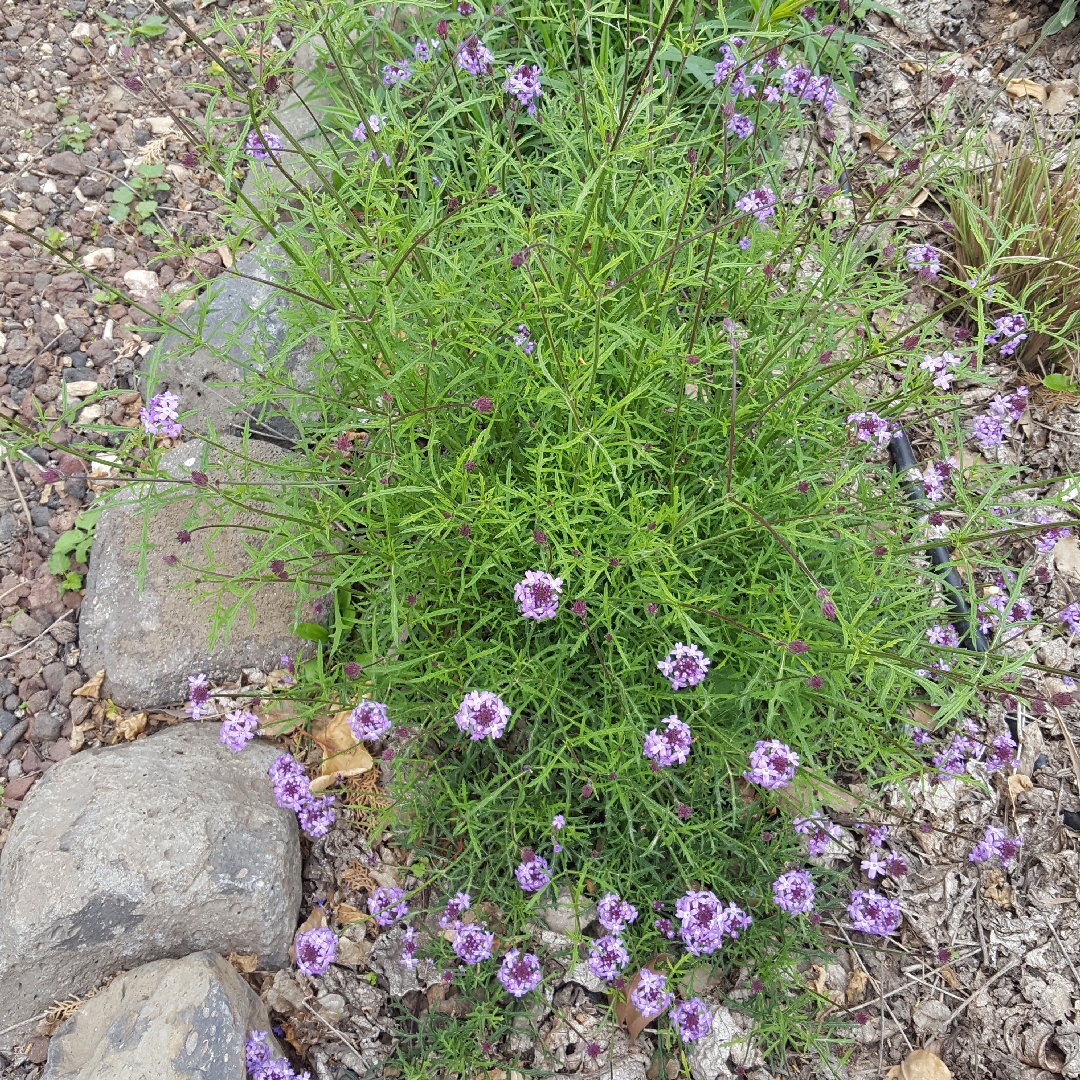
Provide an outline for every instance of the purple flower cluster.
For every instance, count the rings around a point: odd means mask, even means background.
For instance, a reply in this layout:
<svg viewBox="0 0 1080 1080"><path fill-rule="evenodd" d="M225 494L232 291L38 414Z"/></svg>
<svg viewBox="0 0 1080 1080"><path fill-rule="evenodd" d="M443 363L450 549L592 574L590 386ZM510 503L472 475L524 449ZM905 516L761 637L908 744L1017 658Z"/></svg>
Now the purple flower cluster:
<svg viewBox="0 0 1080 1080"><path fill-rule="evenodd" d="M868 859L861 860L860 866L863 871L867 873L868 877L872 880L879 876L883 877L887 875L895 877L901 876L907 872L907 866L901 855L889 851L883 859L878 851L873 850Z"/></svg>
<svg viewBox="0 0 1080 1080"><path fill-rule="evenodd" d="M368 136L368 127L373 134L377 134L380 130L382 124L386 122L386 117L380 117L376 114L372 114L368 117L366 129L363 122L359 122L352 131L351 136L354 141L363 142L367 140Z"/></svg>
<svg viewBox="0 0 1080 1080"><path fill-rule="evenodd" d="M189 690L189 702L185 711L190 715L193 721L199 721L203 716L213 712L213 708L209 700L210 690L207 678L203 672L195 676L188 676Z"/></svg>
<svg viewBox="0 0 1080 1080"><path fill-rule="evenodd" d="M497 974L499 981L510 995L516 998L520 998L537 987L543 978L539 958L532 953L521 953L517 948L507 951Z"/></svg>
<svg viewBox="0 0 1080 1080"><path fill-rule="evenodd" d="M807 102L819 102L826 113L830 112L839 98L839 92L829 75L814 75L806 68L796 65L784 73L781 83L784 92Z"/></svg>
<svg viewBox="0 0 1080 1080"><path fill-rule="evenodd" d="M948 623L943 626L939 623L925 629L929 644L942 647L959 648L959 640L958 633L952 623Z"/></svg>
<svg viewBox="0 0 1080 1080"><path fill-rule="evenodd" d="M643 1018L650 1019L659 1016L669 1007L674 995L666 990L666 975L654 972L647 968L641 968L638 984L630 995L631 1001Z"/></svg>
<svg viewBox="0 0 1080 1080"><path fill-rule="evenodd" d="M410 969L417 966L416 954L419 947L419 938L415 928L407 925L402 932L400 965Z"/></svg>
<svg viewBox="0 0 1080 1080"><path fill-rule="evenodd" d="M793 826L796 832L807 837L807 846L810 856L820 856L827 848L830 841L840 841L842 837L842 832L839 826L833 823L822 815L820 810L814 810L809 817L796 817L793 821Z"/></svg>
<svg viewBox="0 0 1080 1080"><path fill-rule="evenodd" d="M755 129L754 123L748 116L738 113L733 113L728 122L727 127L728 132L734 137L740 139L744 139L752 135Z"/></svg>
<svg viewBox="0 0 1080 1080"><path fill-rule="evenodd" d="M182 432L182 426L178 421L179 397L171 392L165 392L151 397L147 405L140 409L140 420L146 434L161 434L171 438L178 438Z"/></svg>
<svg viewBox="0 0 1080 1080"><path fill-rule="evenodd" d="M750 769L743 772L743 777L749 782L764 788L773 790L787 786L793 778L799 762L799 756L786 745L774 739L769 741L759 740L749 756Z"/></svg>
<svg viewBox="0 0 1080 1080"><path fill-rule="evenodd" d="M676 642L672 650L665 659L658 661L657 667L670 682L673 691L695 686L705 679L711 662L697 646Z"/></svg>
<svg viewBox="0 0 1080 1080"><path fill-rule="evenodd" d="M494 944L494 935L486 930L483 924L466 924L461 926L456 930L452 945L453 951L463 962L469 965L475 965L491 957Z"/></svg>
<svg viewBox="0 0 1080 1080"><path fill-rule="evenodd" d="M527 325L519 323L518 332L514 337L514 343L519 348L527 355L531 355L535 348L535 342L531 339L531 335Z"/></svg>
<svg viewBox="0 0 1080 1080"><path fill-rule="evenodd" d="M777 201L774 191L768 185L758 189L753 189L739 199L735 203L736 208L746 214L755 216L759 223L764 225L768 218L774 215Z"/></svg>
<svg viewBox="0 0 1080 1080"><path fill-rule="evenodd" d="M977 843L968 856L970 861L979 863L984 862L996 856L1000 859L1002 866L1007 867L1019 852L1022 845L1022 838L1018 835L1012 838L1007 838L1003 830L994 826L988 826L985 831L983 839Z"/></svg>
<svg viewBox="0 0 1080 1080"><path fill-rule="evenodd" d="M545 571L526 571L524 579L514 586L514 598L519 606L519 611L522 616L538 622L553 619L557 612L563 582L561 578L557 578Z"/></svg>
<svg viewBox="0 0 1080 1080"><path fill-rule="evenodd" d="M385 87L390 88L401 85L408 81L412 74L411 66L408 60L404 59L399 63L391 63L384 65L382 75L382 83Z"/></svg>
<svg viewBox="0 0 1080 1080"><path fill-rule="evenodd" d="M386 704L374 701L361 701L352 711L349 718L349 726L355 738L359 741L377 741L393 724L388 715L388 708Z"/></svg>
<svg viewBox="0 0 1080 1080"><path fill-rule="evenodd" d="M317 838L326 834L335 820L333 796L316 796L311 794L305 770L290 754L281 754L268 770L278 806L296 812L301 829L310 837Z"/></svg>
<svg viewBox="0 0 1080 1080"><path fill-rule="evenodd" d="M271 153L283 150L283 144L279 136L271 132L258 132L253 130L248 133L245 144L245 152L248 157L260 160L265 160L271 158Z"/></svg>
<svg viewBox="0 0 1080 1080"><path fill-rule="evenodd" d="M463 43L459 47L456 59L458 68L474 76L478 76L490 74L494 58L492 54L476 35L472 35Z"/></svg>
<svg viewBox="0 0 1080 1080"><path fill-rule="evenodd" d="M462 925L461 916L471 905L471 895L464 892L459 892L448 900L444 911L439 917L438 924L443 929L457 929Z"/></svg>
<svg viewBox="0 0 1080 1080"><path fill-rule="evenodd" d="M697 996L678 1004L670 1011L670 1018L674 1029L684 1044L688 1044L702 1038L708 1034L712 1025L712 1015L703 1001Z"/></svg>
<svg viewBox="0 0 1080 1080"><path fill-rule="evenodd" d="M1027 386L1021 386L1015 393L1007 397L996 395L988 405L988 412L974 418L973 423L972 434L983 450L991 450L1002 445L1006 424L1019 420L1026 406L1029 392Z"/></svg>
<svg viewBox="0 0 1080 1080"><path fill-rule="evenodd" d="M603 927L615 935L620 935L625 925L634 923L638 916L637 909L614 893L607 893L600 901L597 906L597 914L598 920Z"/></svg>
<svg viewBox="0 0 1080 1080"><path fill-rule="evenodd" d="M367 901L368 912L374 917L376 924L383 927L391 925L395 921L406 918L409 913L408 903L404 900L404 890L398 887L379 886Z"/></svg>
<svg viewBox="0 0 1080 1080"><path fill-rule="evenodd" d="M252 712L245 710L236 710L226 714L220 728L220 742L235 752L242 751L247 742L254 738L255 732L259 725L259 718Z"/></svg>
<svg viewBox="0 0 1080 1080"><path fill-rule="evenodd" d="M1032 616L1032 603L1022 596L1011 604L1007 596L1000 594L991 594L977 605L976 620L980 630L985 634L991 634L1000 623L1008 625L1029 620ZM1004 635L1007 642L1021 632L1019 627Z"/></svg>
<svg viewBox="0 0 1080 1080"><path fill-rule="evenodd" d="M536 104L542 96L541 79L541 69L535 65L529 66L524 64L514 68L512 64L507 66L508 79L502 86L503 90L515 98L520 106L526 109L529 116L535 116L537 109Z"/></svg>
<svg viewBox="0 0 1080 1080"><path fill-rule="evenodd" d="M902 915L898 901L878 894L874 889L853 891L847 910L854 929L869 934L879 936L887 936L896 930L900 924Z"/></svg>
<svg viewBox="0 0 1080 1080"><path fill-rule="evenodd" d="M685 763L691 747L691 732L689 726L674 714L664 720L665 730L661 732L654 728L645 736L643 754L658 767L666 767Z"/></svg>
<svg viewBox="0 0 1080 1080"><path fill-rule="evenodd" d="M809 913L813 908L815 893L814 883L809 873L802 868L782 873L772 885L774 901L781 909L792 914L800 914Z"/></svg>
<svg viewBox="0 0 1080 1080"><path fill-rule="evenodd" d="M847 425L854 427L853 435L857 441L868 442L875 442L880 446L884 446L893 437L893 432L888 421L874 412L861 412L848 415L846 421Z"/></svg>
<svg viewBox="0 0 1080 1080"><path fill-rule="evenodd" d="M295 949L297 968L307 976L323 975L335 960L337 939L332 930L324 926L296 934Z"/></svg>
<svg viewBox="0 0 1080 1080"><path fill-rule="evenodd" d="M1004 356L1013 354L1019 346L1029 336L1026 332L1027 325L1024 316L1020 314L1011 314L999 318L994 321L994 330L984 337L985 344L992 346L1001 341L1000 354Z"/></svg>
<svg viewBox="0 0 1080 1080"><path fill-rule="evenodd" d="M1080 603L1075 602L1070 604L1059 613L1058 617L1067 630L1069 634L1080 634Z"/></svg>
<svg viewBox="0 0 1080 1080"><path fill-rule="evenodd" d="M1009 733L1004 733L995 737L991 742L990 747L985 759L985 766L988 773L1003 770L1011 770L1015 767L1017 760L1016 753L1017 745Z"/></svg>
<svg viewBox="0 0 1080 1080"><path fill-rule="evenodd" d="M926 355L923 361L919 365L920 369L929 371L933 373L932 384L944 391L949 391L955 378L954 370L963 363L963 359L947 351L938 356Z"/></svg>
<svg viewBox="0 0 1080 1080"><path fill-rule="evenodd" d="M1059 540L1069 538L1072 534L1070 529L1062 525L1056 525L1045 530L1036 538L1035 543L1036 550L1041 554L1049 554ZM1046 512L1038 511L1036 515L1036 524L1052 524L1053 520Z"/></svg>
<svg viewBox="0 0 1080 1080"><path fill-rule="evenodd" d="M725 936L737 938L740 932L750 926L752 919L732 902L726 909L712 891L687 892L676 903L676 914L681 923L680 935L689 952L696 956L711 954L721 947Z"/></svg>
<svg viewBox="0 0 1080 1080"><path fill-rule="evenodd" d="M522 861L515 870L515 876L522 890L527 893L539 892L547 886L551 880L547 861L542 857L528 851Z"/></svg>
<svg viewBox="0 0 1080 1080"><path fill-rule="evenodd" d="M250 1080L310 1080L310 1074L306 1071L301 1074L295 1073L290 1063L284 1058L276 1059L271 1056L271 1049L268 1042L270 1034L263 1030L254 1030L245 1042L245 1064Z"/></svg>
<svg viewBox="0 0 1080 1080"><path fill-rule="evenodd" d="M905 258L909 270L917 271L920 279L926 281L936 278L940 271L940 254L933 246L926 244L910 246L906 251Z"/></svg>
<svg viewBox="0 0 1080 1080"><path fill-rule="evenodd" d="M615 978L629 961L629 956L621 937L609 934L596 939L590 946L588 965L589 969L596 977L609 981Z"/></svg>
<svg viewBox="0 0 1080 1080"><path fill-rule="evenodd" d="M497 739L504 734L511 712L498 695L489 691L470 691L463 699L455 717L455 722L461 731L468 734L471 740L478 741L486 737Z"/></svg>
<svg viewBox="0 0 1080 1080"><path fill-rule="evenodd" d="M422 38L416 41L413 48L414 61L423 63L428 61L436 55L441 47L441 43L437 37L426 42Z"/></svg>

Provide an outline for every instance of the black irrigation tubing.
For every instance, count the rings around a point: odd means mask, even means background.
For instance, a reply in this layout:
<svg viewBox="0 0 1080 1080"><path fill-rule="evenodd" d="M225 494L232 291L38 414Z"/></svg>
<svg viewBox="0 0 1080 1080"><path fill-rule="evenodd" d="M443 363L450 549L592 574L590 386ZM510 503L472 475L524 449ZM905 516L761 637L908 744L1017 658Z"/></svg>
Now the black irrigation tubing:
<svg viewBox="0 0 1080 1080"><path fill-rule="evenodd" d="M941 578L945 589L951 601L962 644L972 651L981 653L989 650L989 643L972 619L964 584L956 568L950 565L952 555L944 545L935 545L925 548L933 569ZM898 429L890 442L889 447L895 471L903 478L918 467L909 439L903 429ZM909 501L923 509L929 511L921 481L910 479L903 484Z"/></svg>

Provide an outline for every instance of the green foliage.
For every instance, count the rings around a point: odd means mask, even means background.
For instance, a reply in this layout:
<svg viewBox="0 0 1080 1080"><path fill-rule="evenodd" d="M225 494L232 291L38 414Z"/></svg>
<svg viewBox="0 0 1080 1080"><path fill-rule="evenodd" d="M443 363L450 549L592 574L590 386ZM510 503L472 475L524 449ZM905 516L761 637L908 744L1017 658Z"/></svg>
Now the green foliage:
<svg viewBox="0 0 1080 1080"><path fill-rule="evenodd" d="M77 114L63 117L60 123L61 132L57 142L58 150L70 149L78 153L82 153L85 143L93 133L92 127L87 123L80 120Z"/></svg>
<svg viewBox="0 0 1080 1080"><path fill-rule="evenodd" d="M72 555L76 564L83 564L87 563L96 525L102 513L102 508L94 507L79 514L76 518L73 528L59 536L47 562L49 572L57 576L63 576L59 586L61 592L82 589L82 576L72 570Z"/></svg>
<svg viewBox="0 0 1080 1080"><path fill-rule="evenodd" d="M129 184L114 189L108 216L115 221L122 222L132 219L141 233L150 234L159 231L157 226L150 220L159 208L159 200L163 201L170 189L169 183L161 179L164 168L163 164L143 164L138 166Z"/></svg>

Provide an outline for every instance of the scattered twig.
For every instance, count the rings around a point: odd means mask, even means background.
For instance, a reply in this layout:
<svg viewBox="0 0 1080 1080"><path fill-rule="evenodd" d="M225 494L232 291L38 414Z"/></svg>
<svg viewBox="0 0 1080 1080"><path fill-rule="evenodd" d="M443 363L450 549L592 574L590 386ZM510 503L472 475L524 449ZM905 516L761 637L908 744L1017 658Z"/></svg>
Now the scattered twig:
<svg viewBox="0 0 1080 1080"><path fill-rule="evenodd" d="M30 647L47 634L52 628L71 614L74 609L68 609L45 630L30 641L11 652L0 657L0 660L8 659Z"/></svg>
<svg viewBox="0 0 1080 1080"><path fill-rule="evenodd" d="M983 926L981 912L981 900L979 890L979 884L977 881L974 896L974 906L975 916L984 967L990 967L990 961Z"/></svg>
<svg viewBox="0 0 1080 1080"><path fill-rule="evenodd" d="M1066 742L1078 791L1080 791L1080 760L1075 743L1059 710L1052 707L1057 722Z"/></svg>
<svg viewBox="0 0 1080 1080"><path fill-rule="evenodd" d="M1025 957L1021 956L1012 961L988 979L982 986L977 989L959 1006L951 1013L945 1023L945 1028L948 1028L978 994L987 989L1014 968L1023 962Z"/></svg>
<svg viewBox="0 0 1080 1080"><path fill-rule="evenodd" d="M48 1015L48 1011L19 1022L0 1031L0 1037L43 1019Z"/></svg>
<svg viewBox="0 0 1080 1080"><path fill-rule="evenodd" d="M10 456L5 456L7 467L17 494L25 513L29 529L32 533L33 527L33 523L29 508L15 474Z"/></svg>
<svg viewBox="0 0 1080 1080"><path fill-rule="evenodd" d="M356 1047L349 1041L347 1037L331 1024L315 1009L305 999L303 1003L304 1007L332 1032L336 1035L341 1042L355 1053L363 1061L364 1057Z"/></svg>
<svg viewBox="0 0 1080 1080"><path fill-rule="evenodd" d="M1080 988L1080 975L1070 956L1061 940L1053 923L1050 919L1048 915L1044 912L1044 918L1052 934L1072 972L1076 981L1077 988Z"/></svg>

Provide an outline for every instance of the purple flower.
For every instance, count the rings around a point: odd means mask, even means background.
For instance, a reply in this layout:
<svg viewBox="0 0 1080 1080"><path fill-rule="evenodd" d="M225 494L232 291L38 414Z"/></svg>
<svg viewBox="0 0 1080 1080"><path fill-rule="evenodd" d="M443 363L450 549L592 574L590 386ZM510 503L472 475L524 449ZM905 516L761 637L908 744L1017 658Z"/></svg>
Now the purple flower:
<svg viewBox="0 0 1080 1080"><path fill-rule="evenodd" d="M295 661L287 654L282 654L280 658L280 665L283 670L287 672L289 676L294 677L296 673L295 668ZM287 682L292 682L290 678Z"/></svg>
<svg viewBox="0 0 1080 1080"><path fill-rule="evenodd" d="M991 450L1001 445L1004 438L1004 426L1000 417L988 413L977 416L973 419L972 434L983 450Z"/></svg>
<svg viewBox="0 0 1080 1080"><path fill-rule="evenodd" d="M932 757L932 763L946 775L961 776L966 772L966 756L972 753L975 749L971 739L963 736L954 736L952 742Z"/></svg>
<svg viewBox="0 0 1080 1080"><path fill-rule="evenodd" d="M327 834L336 818L336 814L332 807L335 801L333 796L312 796L310 794L297 813L299 824L304 833L312 838L318 838Z"/></svg>
<svg viewBox="0 0 1080 1080"><path fill-rule="evenodd" d="M459 47L456 60L458 68L474 76L478 76L490 74L494 57L476 35L472 35L463 43Z"/></svg>
<svg viewBox="0 0 1080 1080"><path fill-rule="evenodd" d="M526 571L525 578L514 586L514 598L519 606L519 611L522 616L537 621L543 621L555 618L563 583L561 578L556 578L545 571Z"/></svg>
<svg viewBox="0 0 1080 1080"><path fill-rule="evenodd" d="M634 923L638 915L637 909L614 893L607 893L597 905L597 917L601 925L612 933L617 935L621 933L624 925Z"/></svg>
<svg viewBox="0 0 1080 1080"><path fill-rule="evenodd" d="M795 639L787 645L787 651L795 655L801 654L809 651L809 647L802 639Z"/></svg>
<svg viewBox="0 0 1080 1080"><path fill-rule="evenodd" d="M236 710L226 714L220 728L220 742L235 752L242 751L247 742L253 738L259 725L259 718L251 712L246 710Z"/></svg>
<svg viewBox="0 0 1080 1080"><path fill-rule="evenodd" d="M455 717L455 722L460 730L468 734L471 740L477 741L487 737L494 739L501 737L505 731L511 712L499 696L489 691L471 691L464 697Z"/></svg>
<svg viewBox="0 0 1080 1080"><path fill-rule="evenodd" d="M990 751L985 759L985 765L988 773L1005 769L1011 770L1015 765L1017 759L1015 753L1017 745L1009 733L1004 733L992 739Z"/></svg>
<svg viewBox="0 0 1080 1080"><path fill-rule="evenodd" d="M551 824L551 828L556 831L563 829L566 824L565 817L561 814L556 814L552 820Z"/></svg>
<svg viewBox="0 0 1080 1080"><path fill-rule="evenodd" d="M955 378L953 371L964 361L950 352L945 352L938 356L926 355L923 361L919 365L920 369L929 371L933 373L932 384L944 391L949 391Z"/></svg>
<svg viewBox="0 0 1080 1080"><path fill-rule="evenodd" d="M479 413L483 415L490 414L494 408L494 404L490 398L486 396L480 396L472 402L473 408Z"/></svg>
<svg viewBox="0 0 1080 1080"><path fill-rule="evenodd" d="M749 236L743 236L738 242L738 247L744 251L748 250L751 246L752 241Z"/></svg>
<svg viewBox="0 0 1080 1080"><path fill-rule="evenodd" d="M959 639L958 634L953 624L948 623L943 626L939 623L926 629L926 635L930 645L959 648Z"/></svg>
<svg viewBox="0 0 1080 1080"><path fill-rule="evenodd" d="M839 97L839 93L830 77L826 75L814 76L807 68L797 65L784 73L781 81L784 92L807 102L820 102L826 114L831 111Z"/></svg>
<svg viewBox="0 0 1080 1080"><path fill-rule="evenodd" d="M591 944L589 952L588 966L593 975L599 978L610 981L622 970L629 961L629 955L620 936L608 934L598 939Z"/></svg>
<svg viewBox="0 0 1080 1080"><path fill-rule="evenodd" d="M404 890L398 887L392 887L380 886L368 900L367 905L369 913L373 916L377 925L385 927L400 919L406 918L409 913L408 903L404 901Z"/></svg>
<svg viewBox="0 0 1080 1080"><path fill-rule="evenodd" d="M1069 528L1062 526L1056 526L1045 530L1036 538L1035 543L1036 550L1041 554L1047 554L1052 551L1058 540L1070 538L1072 534ZM1042 511L1037 511L1035 516L1037 524L1052 524L1053 520L1049 515Z"/></svg>
<svg viewBox="0 0 1080 1080"><path fill-rule="evenodd" d="M764 86L763 93L763 97L766 102L774 104L780 102L782 96L779 88L772 85Z"/></svg>
<svg viewBox="0 0 1080 1080"><path fill-rule="evenodd" d="M413 49L414 57L414 61L423 63L428 61L439 51L441 44L437 37L426 42L422 39L415 42Z"/></svg>
<svg viewBox="0 0 1080 1080"><path fill-rule="evenodd" d="M359 142L363 142L367 140L368 136L368 128L373 134L377 134L381 129L381 125L386 122L386 117L380 117L376 114L372 114L368 117L367 124L367 129L362 121L356 125L351 134L352 140Z"/></svg>
<svg viewBox="0 0 1080 1080"><path fill-rule="evenodd" d="M515 98L520 106L527 109L528 115L534 116L537 110L536 105L542 95L541 80L541 69L535 65L530 66L522 65L516 68L508 64L507 69L508 78L501 88Z"/></svg>
<svg viewBox="0 0 1080 1080"><path fill-rule="evenodd" d="M672 765L685 763L691 747L691 734L689 726L674 714L663 721L667 729L661 733L654 727L645 738L643 753L645 757L652 760L660 767L668 767Z"/></svg>
<svg viewBox="0 0 1080 1080"><path fill-rule="evenodd" d="M355 738L359 741L376 741L393 725L388 715L388 707L383 703L372 701L361 701L352 711L349 718L349 726Z"/></svg>
<svg viewBox="0 0 1080 1080"><path fill-rule="evenodd" d="M534 893L542 890L550 881L547 862L544 858L533 853L531 858L524 858L515 871L515 876L522 890L527 893Z"/></svg>
<svg viewBox="0 0 1080 1080"><path fill-rule="evenodd" d="M459 892L448 900L444 911L439 917L438 924L443 929L456 929L462 925L461 920L462 914L471 907L471 898L469 894L464 892Z"/></svg>
<svg viewBox="0 0 1080 1080"><path fill-rule="evenodd" d="M900 853L890 852L887 856L885 863L885 871L889 876L896 877L900 877L907 873L907 866L905 861Z"/></svg>
<svg viewBox="0 0 1080 1080"><path fill-rule="evenodd" d="M807 836L807 846L810 856L819 856L823 854L831 841L839 842L843 836L840 828L822 815L821 810L816 810L808 817L796 817L793 821L793 826L796 832Z"/></svg>
<svg viewBox="0 0 1080 1080"><path fill-rule="evenodd" d="M151 434L162 434L170 438L178 438L182 432L182 426L177 420L180 397L168 391L151 397L147 405L140 409L140 420L146 433Z"/></svg>
<svg viewBox="0 0 1080 1080"><path fill-rule="evenodd" d="M983 862L995 856L999 858L1004 867L1008 867L1012 859L1018 854L1022 844L1022 839L1019 835L1008 840L1003 830L994 826L988 826L985 831L983 839L975 845L968 857L971 862Z"/></svg>
<svg viewBox="0 0 1080 1080"><path fill-rule="evenodd" d="M813 881L809 873L802 869L796 869L782 874L772 885L774 901L781 909L792 914L808 913L812 910L815 896L815 889Z"/></svg>
<svg viewBox="0 0 1080 1080"><path fill-rule="evenodd" d="M1058 617L1070 634L1080 634L1080 603L1074 602L1066 607L1059 613Z"/></svg>
<svg viewBox="0 0 1080 1080"><path fill-rule="evenodd" d="M389 88L403 84L408 81L412 74L411 66L408 60L403 59L400 63L390 63L383 66L382 83L385 87Z"/></svg>
<svg viewBox="0 0 1080 1080"><path fill-rule="evenodd" d="M687 892L676 903L676 915L681 920L680 935L689 952L696 956L711 954L721 947L725 936L735 938L752 923L750 917L732 902L726 909L711 891Z"/></svg>
<svg viewBox="0 0 1080 1080"><path fill-rule="evenodd" d="M999 353L1004 356L1013 354L1021 342L1027 339L1026 326L1026 321L1023 315L1019 314L1002 316L994 321L994 331L986 335L984 339L986 345L994 345L1004 338Z"/></svg>
<svg viewBox="0 0 1080 1080"><path fill-rule="evenodd" d="M465 964L474 965L490 958L494 943L494 935L486 930L482 924L467 924L460 927L456 930L452 945L453 951Z"/></svg>
<svg viewBox="0 0 1080 1080"><path fill-rule="evenodd" d="M531 340L531 336L526 324L519 324L518 331L514 338L515 345L523 351L527 355L531 355L535 348L535 342Z"/></svg>
<svg viewBox="0 0 1080 1080"><path fill-rule="evenodd" d="M727 126L728 132L733 136L739 139L744 139L750 136L754 130L754 124L748 116L738 113L734 113L729 120Z"/></svg>
<svg viewBox="0 0 1080 1080"><path fill-rule="evenodd" d="M666 991L666 976L660 973L656 973L647 968L641 968L638 984L631 994L631 1001L643 1018L650 1019L658 1016L668 1008L673 999L673 994Z"/></svg>
<svg viewBox="0 0 1080 1080"><path fill-rule="evenodd" d="M674 939L675 933L670 919L666 918L657 918L653 924L655 929L663 936L668 939Z"/></svg>
<svg viewBox="0 0 1080 1080"><path fill-rule="evenodd" d="M248 133L245 144L245 152L248 157L260 160L265 160L271 157L271 152L283 150L283 144L279 136L271 132L260 132L253 130Z"/></svg>
<svg viewBox="0 0 1080 1080"><path fill-rule="evenodd" d="M678 1003L671 1011L670 1018L674 1029L682 1041L687 1044L702 1038L710 1032L712 1024L712 1016L704 1002L698 997L693 997L687 1001Z"/></svg>
<svg viewBox="0 0 1080 1080"><path fill-rule="evenodd" d="M695 686L705 679L711 662L697 646L676 642L674 647L667 657L657 663L657 667L670 682L673 691Z"/></svg>
<svg viewBox="0 0 1080 1080"><path fill-rule="evenodd" d="M311 797L306 773L302 765L295 761L291 754L281 754L267 771L272 782L275 798L279 807L299 812L302 807Z"/></svg>
<svg viewBox="0 0 1080 1080"><path fill-rule="evenodd" d="M920 279L925 281L935 278L940 271L940 255L932 245L911 245L904 254L909 270L918 272Z"/></svg>
<svg viewBox="0 0 1080 1080"><path fill-rule="evenodd" d="M713 78L714 87L719 87L732 73L738 65L738 58L733 51L730 45L726 43L721 43L720 48L723 54L723 59L715 64Z"/></svg>
<svg viewBox="0 0 1080 1080"><path fill-rule="evenodd" d="M867 825L859 826L864 832L865 837L868 844L873 847L882 847L888 834L888 825Z"/></svg>
<svg viewBox="0 0 1080 1080"><path fill-rule="evenodd" d="M854 428L854 436L857 441L868 442L875 442L880 446L884 446L892 438L893 432L888 421L874 412L862 412L851 414L847 418L846 423Z"/></svg>
<svg viewBox="0 0 1080 1080"><path fill-rule="evenodd" d="M249 1073L255 1073L263 1066L271 1061L271 1049L268 1043L269 1033L264 1030L254 1030L245 1042L245 1060L246 1068Z"/></svg>
<svg viewBox="0 0 1080 1080"><path fill-rule="evenodd" d="M799 762L799 756L786 745L774 739L766 742L759 740L749 756L751 768L743 773L743 777L749 782L768 789L776 789L787 786L793 778Z"/></svg>
<svg viewBox="0 0 1080 1080"><path fill-rule="evenodd" d="M210 713L213 708L209 701L210 690L207 678L203 672L195 676L188 676L189 688L189 701L186 711L191 717L193 721L198 721L201 717Z"/></svg>
<svg viewBox="0 0 1080 1080"><path fill-rule="evenodd" d="M410 969L417 966L416 954L419 946L417 931L412 926L406 926L402 933L400 965Z"/></svg>
<svg viewBox="0 0 1080 1080"><path fill-rule="evenodd" d="M902 915L898 901L878 894L874 889L853 891L847 910L854 929L872 935L887 936L896 930L900 924Z"/></svg>
<svg viewBox="0 0 1080 1080"><path fill-rule="evenodd" d="M512 949L507 952L497 973L499 981L510 995L516 998L520 998L537 987L543 978L539 959L532 953L522 953L517 949Z"/></svg>
<svg viewBox="0 0 1080 1080"><path fill-rule="evenodd" d="M775 213L776 199L775 194L771 188L765 186L758 189L753 189L735 202L735 207L744 213L755 216L760 224L764 225L767 219Z"/></svg>
<svg viewBox="0 0 1080 1080"><path fill-rule="evenodd" d="M299 970L306 975L315 976L324 974L336 957L336 937L332 930L327 927L317 927L309 931L298 933L295 940L296 963Z"/></svg>
<svg viewBox="0 0 1080 1080"><path fill-rule="evenodd" d="M861 869L866 872L869 878L873 880L878 876L884 877L887 871L884 860L881 859L878 851L875 850L870 852L870 857L861 861Z"/></svg>

